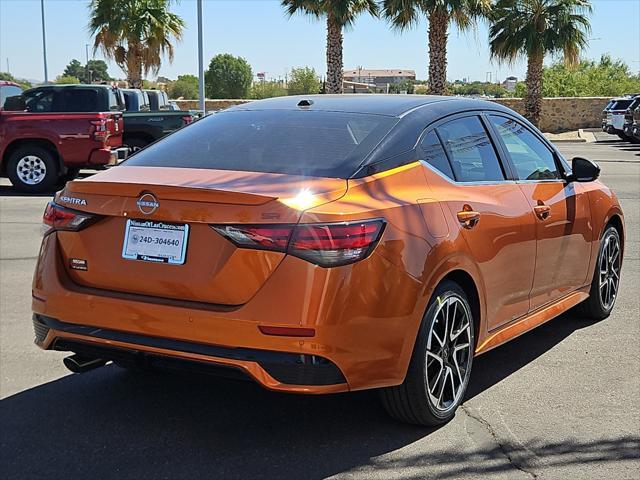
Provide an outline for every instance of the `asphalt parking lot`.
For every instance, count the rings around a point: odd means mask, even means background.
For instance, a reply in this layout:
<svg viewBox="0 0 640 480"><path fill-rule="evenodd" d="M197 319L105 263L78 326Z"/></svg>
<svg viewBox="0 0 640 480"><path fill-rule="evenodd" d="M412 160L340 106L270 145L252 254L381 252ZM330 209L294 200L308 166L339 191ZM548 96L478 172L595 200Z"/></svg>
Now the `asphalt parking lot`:
<svg viewBox="0 0 640 480"><path fill-rule="evenodd" d="M640 229L640 146L610 140L588 144L561 144L567 159L578 154L601 163L603 180L617 192L625 211L627 232L620 296L611 318L594 324L568 313L476 360L466 401L452 422L436 430L397 424L387 417L374 392L314 397L270 393L251 383L177 374L134 374L110 365L82 375L73 375L62 366L63 353L41 351L33 345L30 306L31 278L40 242L41 216L48 196L26 197L11 194L4 179L0 189L0 475L5 478L241 478L445 479L473 478L506 479L640 479L640 278L639 261Z"/></svg>

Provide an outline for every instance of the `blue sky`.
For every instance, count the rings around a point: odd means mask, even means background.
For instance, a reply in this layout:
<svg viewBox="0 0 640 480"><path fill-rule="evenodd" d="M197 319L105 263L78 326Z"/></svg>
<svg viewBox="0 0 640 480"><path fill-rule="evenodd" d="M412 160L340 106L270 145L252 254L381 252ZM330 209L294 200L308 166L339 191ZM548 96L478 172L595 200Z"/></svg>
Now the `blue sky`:
<svg viewBox="0 0 640 480"><path fill-rule="evenodd" d="M325 71L324 45L325 37L324 24L302 16L288 19L277 0L205 0L203 9L205 62L218 53L227 52L247 58L254 72L265 71L268 77L279 78L292 67L312 66L322 75ZM415 69L419 80L427 77L427 33L425 20L413 29L402 33L392 31L385 21L362 16L344 36L344 68L398 68ZM43 79L42 45L40 26L40 0L0 0L0 71L7 71L7 57L11 73L20 78ZM640 70L640 0L592 0L594 10L591 18L592 28L590 47L582 56L595 59L608 52L615 58L623 59L634 72ZM85 60L85 44L92 43L86 28L89 0L45 0L49 78L54 79L72 58ZM481 25L474 31L459 33L454 29L450 30L448 79L452 80L469 77L473 80L485 80L490 72L501 80L512 74L523 78L527 66L521 61L512 66L500 65L490 61L487 45L487 26ZM180 74L197 72L196 0L183 0L172 8L188 23L183 40L177 47L174 63L164 62L159 74L173 79ZM116 66L111 64L109 72L115 77L125 76ZM95 58L103 58L99 52Z"/></svg>

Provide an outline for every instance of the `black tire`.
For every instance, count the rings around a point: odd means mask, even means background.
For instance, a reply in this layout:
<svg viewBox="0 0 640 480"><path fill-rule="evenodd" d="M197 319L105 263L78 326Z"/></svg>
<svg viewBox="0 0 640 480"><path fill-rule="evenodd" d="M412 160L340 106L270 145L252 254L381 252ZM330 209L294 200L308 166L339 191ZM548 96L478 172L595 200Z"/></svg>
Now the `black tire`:
<svg viewBox="0 0 640 480"><path fill-rule="evenodd" d="M66 173L61 175L58 179L57 185L60 187L64 187L66 183L75 179L79 176L80 168L67 168L67 172Z"/></svg>
<svg viewBox="0 0 640 480"><path fill-rule="evenodd" d="M586 318L595 321L599 321L608 317L613 309L617 296L619 285L619 277L622 260L621 242L619 233L614 226L609 225L605 230L601 239L598 255L589 293L589 298L576 306L576 314L582 318ZM612 240L616 242L619 250L618 254L617 277L614 297L610 304L606 304L603 300L603 296L600 291L601 273L601 267L604 255L606 255L605 248Z"/></svg>
<svg viewBox="0 0 640 480"><path fill-rule="evenodd" d="M58 181L60 168L57 158L51 152L46 149L36 145L25 145L15 150L10 156L7 165L7 174L12 184L17 189L29 193L34 193L51 192L55 187Z"/></svg>
<svg viewBox="0 0 640 480"><path fill-rule="evenodd" d="M395 419L402 422L424 426L437 426L449 422L454 416L456 410L464 399L469 380L475 345L475 332L473 315L464 290L455 282L445 281L437 287L431 299L421 324L405 379L401 385L381 389L380 393L383 405L389 414ZM461 389L454 393L455 387L451 388L452 400L446 409L440 409L431 398L427 376L434 363L429 364L428 346L430 337L441 321L442 308L446 308L450 298L455 299L456 303L463 306L468 319L468 339L467 356L465 360L464 374L461 376L458 368L458 378L463 378L459 385ZM456 347L446 347L446 339L440 353L440 375L444 371L443 390L448 379L445 366L450 354L442 352L446 349L457 353ZM454 382L453 371L450 382ZM444 340L450 335L442 335ZM434 387L434 391L438 384L436 380ZM456 353L450 357L456 359Z"/></svg>

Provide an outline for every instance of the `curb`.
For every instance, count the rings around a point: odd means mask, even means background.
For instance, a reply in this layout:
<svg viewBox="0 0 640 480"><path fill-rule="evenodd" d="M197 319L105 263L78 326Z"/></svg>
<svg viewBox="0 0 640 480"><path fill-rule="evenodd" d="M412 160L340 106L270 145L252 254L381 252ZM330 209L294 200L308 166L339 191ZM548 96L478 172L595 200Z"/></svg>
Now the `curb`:
<svg viewBox="0 0 640 480"><path fill-rule="evenodd" d="M551 140L552 143L587 143L587 139L583 138L579 138L577 139L561 139Z"/></svg>
<svg viewBox="0 0 640 480"><path fill-rule="evenodd" d="M594 133L590 131L586 131L583 129L579 129L578 132L579 137L588 143L593 143L597 141L597 140Z"/></svg>

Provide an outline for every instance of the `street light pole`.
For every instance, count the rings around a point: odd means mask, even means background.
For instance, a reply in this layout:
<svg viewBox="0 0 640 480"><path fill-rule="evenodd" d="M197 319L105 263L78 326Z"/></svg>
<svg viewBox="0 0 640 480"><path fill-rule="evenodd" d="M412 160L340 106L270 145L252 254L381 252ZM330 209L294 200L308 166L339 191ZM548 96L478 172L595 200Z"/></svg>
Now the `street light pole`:
<svg viewBox="0 0 640 480"><path fill-rule="evenodd" d="M197 0L198 33L198 47L199 79L199 109L204 113L206 113L205 97L204 78L203 44L202 10L202 0Z"/></svg>
<svg viewBox="0 0 640 480"><path fill-rule="evenodd" d="M44 82L48 84L47 56L46 47L45 17L44 12L44 0L41 0L41 9L42 31L43 50L44 72Z"/></svg>

